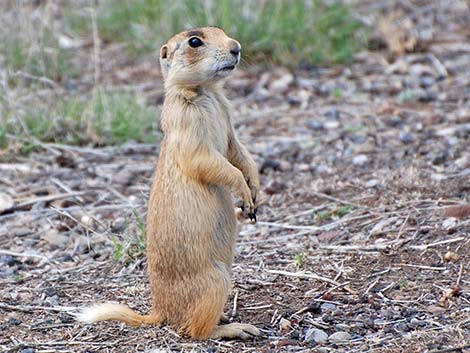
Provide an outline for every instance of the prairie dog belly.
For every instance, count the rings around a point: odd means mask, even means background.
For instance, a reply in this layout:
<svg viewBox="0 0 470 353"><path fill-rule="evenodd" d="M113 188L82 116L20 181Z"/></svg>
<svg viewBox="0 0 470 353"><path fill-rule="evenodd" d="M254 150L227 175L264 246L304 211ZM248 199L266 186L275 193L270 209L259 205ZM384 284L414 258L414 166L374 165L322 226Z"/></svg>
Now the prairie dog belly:
<svg viewBox="0 0 470 353"><path fill-rule="evenodd" d="M155 206L151 211L151 217L155 217L155 222L149 223L148 236L148 256L155 265L154 269L161 275L168 274L175 278L175 272L181 276L193 274L210 265L214 265L215 261L222 261L230 265L232 262L236 228L236 221L233 204L229 190L221 186L203 184L183 174L176 167L158 171L165 174L161 180L173 180L168 185L162 184L154 191L156 198Z"/></svg>

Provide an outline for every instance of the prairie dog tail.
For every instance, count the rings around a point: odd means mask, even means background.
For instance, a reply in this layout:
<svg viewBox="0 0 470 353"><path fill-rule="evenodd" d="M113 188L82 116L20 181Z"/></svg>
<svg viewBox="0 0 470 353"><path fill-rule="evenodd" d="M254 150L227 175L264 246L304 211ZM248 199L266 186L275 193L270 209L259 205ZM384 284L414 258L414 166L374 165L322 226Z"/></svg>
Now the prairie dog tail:
<svg viewBox="0 0 470 353"><path fill-rule="evenodd" d="M79 313L77 315L77 320L86 323L91 323L101 321L116 320L121 321L131 326L141 326L145 324L152 325L158 324L160 319L155 315L140 315L125 305L119 304L105 303L103 304L98 304L85 308Z"/></svg>

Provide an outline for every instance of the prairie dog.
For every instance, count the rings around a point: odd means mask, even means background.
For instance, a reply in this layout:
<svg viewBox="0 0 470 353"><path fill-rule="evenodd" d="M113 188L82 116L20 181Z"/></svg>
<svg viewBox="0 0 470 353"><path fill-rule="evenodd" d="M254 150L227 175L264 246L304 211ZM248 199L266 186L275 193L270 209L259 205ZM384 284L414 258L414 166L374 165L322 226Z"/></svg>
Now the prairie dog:
<svg viewBox="0 0 470 353"><path fill-rule="evenodd" d="M160 50L160 62L165 84L165 97L161 119L161 124L164 134L158 163L148 205L147 224L147 258L152 297L152 312L148 315L139 315L126 306L118 304L99 304L86 309L78 316L80 320L88 323L105 320L119 320L135 326L169 324L175 326L195 339L222 338L247 338L259 335L259 331L254 325L235 323L219 325L231 284L231 268L233 259L236 234L236 221L233 202L229 190L235 191L243 202L243 209L254 219L259 188L258 168L249 153L236 137L231 121L229 104L222 90L223 81L239 64L241 47L237 41L230 38L220 29L215 27L205 27L182 32L171 38Z"/></svg>

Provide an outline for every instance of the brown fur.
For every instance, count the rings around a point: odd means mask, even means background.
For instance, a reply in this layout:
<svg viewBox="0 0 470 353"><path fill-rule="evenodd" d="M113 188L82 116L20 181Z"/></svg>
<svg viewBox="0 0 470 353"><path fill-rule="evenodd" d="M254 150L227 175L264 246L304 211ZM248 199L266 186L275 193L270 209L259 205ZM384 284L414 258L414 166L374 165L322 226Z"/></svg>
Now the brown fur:
<svg viewBox="0 0 470 353"><path fill-rule="evenodd" d="M99 316L106 319L117 319L134 324L138 322L150 324L168 323L183 330L193 338L200 339L228 337L246 338L260 333L253 325L235 323L218 326L231 284L231 273L236 233L236 223L234 207L229 190L233 190L241 197L245 210L254 214L259 184L257 166L247 151L236 137L231 121L229 104L223 93L221 79L227 76L231 69L223 69L236 65L240 59L229 51L239 46L238 42L228 38L222 30L212 27L193 29L191 36L200 31L204 46L192 49L187 43L188 31L176 35L159 51L166 92L161 121L164 134L159 160L149 202L147 220L147 250L148 266L153 303L151 316L136 315L130 319L125 319L130 315ZM92 306L90 314L81 318L85 321L96 321Z"/></svg>

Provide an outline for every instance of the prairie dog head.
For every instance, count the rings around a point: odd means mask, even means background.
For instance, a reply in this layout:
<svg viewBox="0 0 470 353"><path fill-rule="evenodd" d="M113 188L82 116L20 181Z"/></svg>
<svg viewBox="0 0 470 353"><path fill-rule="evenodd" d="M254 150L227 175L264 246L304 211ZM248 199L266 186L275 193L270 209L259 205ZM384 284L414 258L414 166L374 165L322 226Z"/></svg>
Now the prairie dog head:
<svg viewBox="0 0 470 353"><path fill-rule="evenodd" d="M171 38L160 50L160 63L164 79L167 84L172 84L180 86L201 86L227 77L234 70L240 59L241 46L237 41L228 37L221 29L214 27L205 27L188 30L180 33Z"/></svg>

